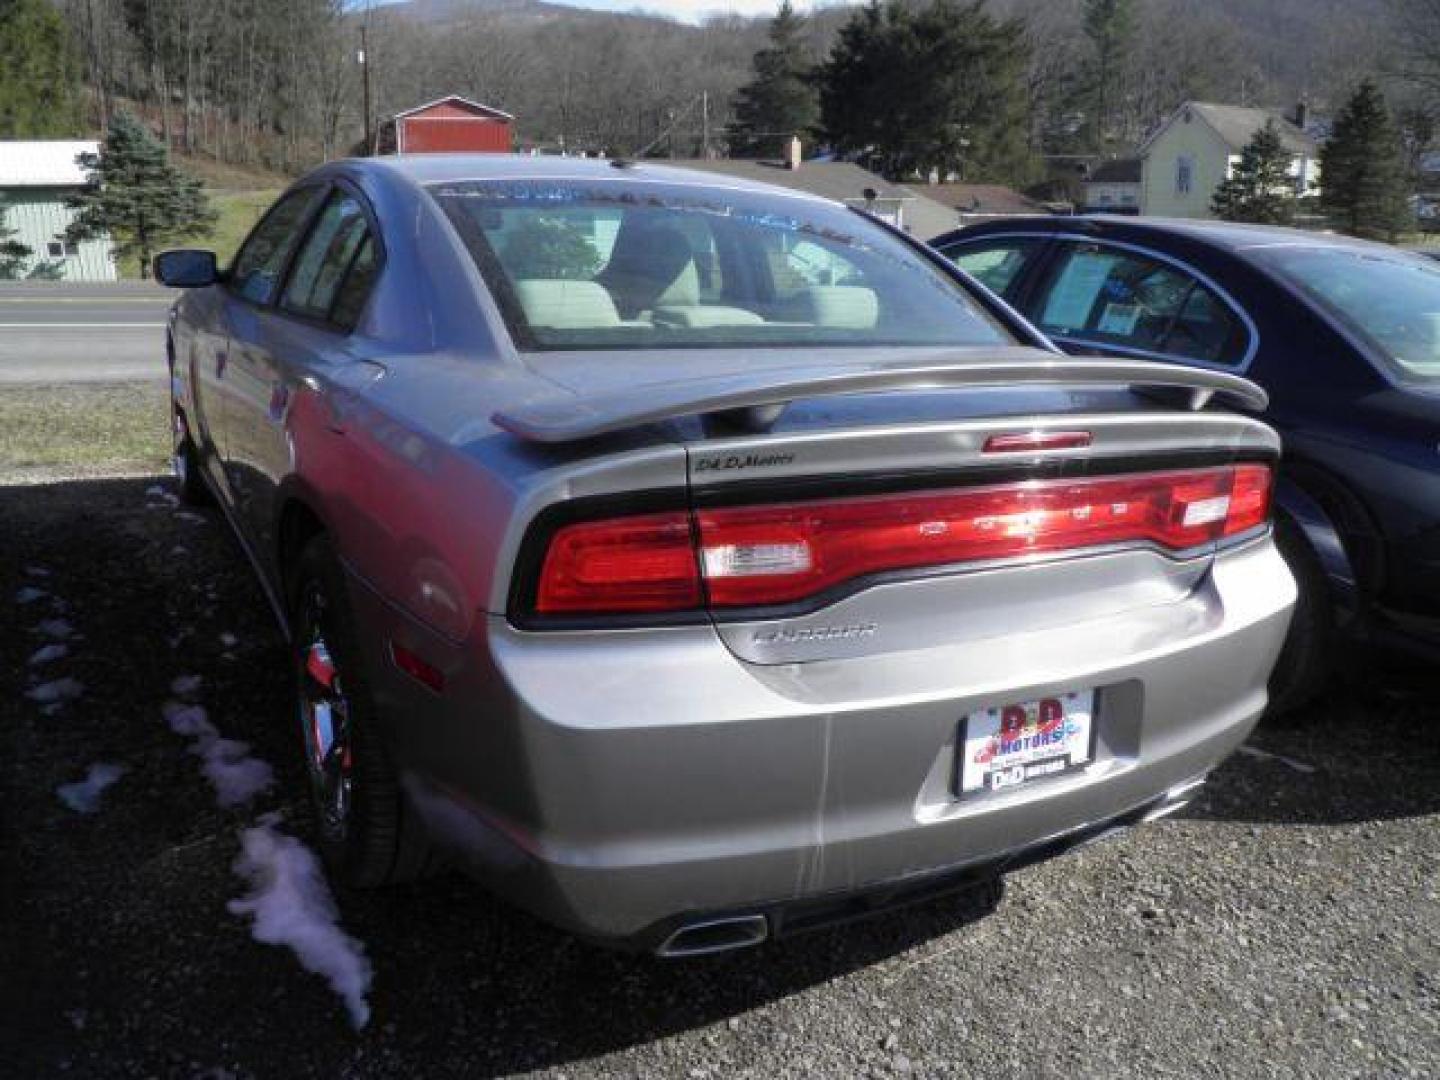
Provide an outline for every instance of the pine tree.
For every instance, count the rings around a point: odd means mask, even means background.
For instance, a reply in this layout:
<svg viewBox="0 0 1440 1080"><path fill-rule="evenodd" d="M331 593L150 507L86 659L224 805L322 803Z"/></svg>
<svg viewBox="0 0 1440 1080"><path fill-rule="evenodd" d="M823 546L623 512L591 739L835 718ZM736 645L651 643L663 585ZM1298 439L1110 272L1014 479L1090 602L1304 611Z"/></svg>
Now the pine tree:
<svg viewBox="0 0 1440 1080"><path fill-rule="evenodd" d="M33 253L31 248L12 238L18 233L7 227L5 220L9 207L0 201L0 280L15 280L21 277L26 262Z"/></svg>
<svg viewBox="0 0 1440 1080"><path fill-rule="evenodd" d="M1136 23L1134 0L1083 0L1082 27L1095 52L1088 66L1088 99L1086 126L1089 143L1095 148L1102 148L1109 140L1113 126L1112 119L1120 100L1121 78L1134 42Z"/></svg>
<svg viewBox="0 0 1440 1080"><path fill-rule="evenodd" d="M80 131L79 82L78 66L68 26L53 4L43 0L0 0L0 139L40 139L73 136Z"/></svg>
<svg viewBox="0 0 1440 1080"><path fill-rule="evenodd" d="M922 7L896 0L874 0L842 26L831 54L819 72L822 125L836 149L866 156L886 175L895 179L936 171L974 181L1024 183L1030 178L1034 166L1027 141L1028 105L1025 96L1025 77L1029 56L1022 21L997 19L986 12L984 0L931 0Z"/></svg>
<svg viewBox="0 0 1440 1080"><path fill-rule="evenodd" d="M77 213L67 231L67 239L78 241L108 236L114 241L116 258L138 255L142 277L147 277L153 251L180 238L208 233L217 219L200 182L170 164L165 147L134 117L121 111L114 116L99 154L80 154L79 163L89 172L89 186L67 203Z"/></svg>
<svg viewBox="0 0 1440 1080"><path fill-rule="evenodd" d="M1332 135L1320 151L1320 207L1344 232L1363 237L1391 239L1410 221L1407 178L1398 132L1381 91L1372 80L1362 82L1335 120Z"/></svg>
<svg viewBox="0 0 1440 1080"><path fill-rule="evenodd" d="M1290 173L1293 157L1284 145L1279 127L1273 119L1260 128L1243 150L1229 177L1220 184L1212 199L1211 209L1216 216L1226 221L1286 225L1293 220L1297 199L1294 180Z"/></svg>
<svg viewBox="0 0 1440 1080"><path fill-rule="evenodd" d="M734 119L728 130L732 152L748 156L779 155L792 135L805 135L815 127L819 117L818 99L812 77L813 67L804 38L806 20L795 12L789 0L784 0L768 27L769 45L755 54L752 61L753 78L737 92Z"/></svg>
<svg viewBox="0 0 1440 1080"><path fill-rule="evenodd" d="M600 266L601 260L592 240L574 220L562 217L548 218L537 215L528 215L507 240L505 250L506 269L517 278L532 279L564 279L589 280Z"/></svg>

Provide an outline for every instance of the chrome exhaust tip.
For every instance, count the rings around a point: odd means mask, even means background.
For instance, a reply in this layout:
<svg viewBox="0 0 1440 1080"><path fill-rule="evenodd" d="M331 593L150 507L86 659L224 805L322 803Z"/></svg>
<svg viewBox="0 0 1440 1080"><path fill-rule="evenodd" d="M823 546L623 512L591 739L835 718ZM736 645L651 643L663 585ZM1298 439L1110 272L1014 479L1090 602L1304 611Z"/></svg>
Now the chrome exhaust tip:
<svg viewBox="0 0 1440 1080"><path fill-rule="evenodd" d="M1204 776L1169 789L1143 817L1141 822L1148 823L1162 819L1186 807L1202 790L1206 781Z"/></svg>
<svg viewBox="0 0 1440 1080"><path fill-rule="evenodd" d="M685 958L717 954L758 945L769 937L769 923L765 916L756 914L700 921L684 925L672 933L656 950L657 955L664 958Z"/></svg>

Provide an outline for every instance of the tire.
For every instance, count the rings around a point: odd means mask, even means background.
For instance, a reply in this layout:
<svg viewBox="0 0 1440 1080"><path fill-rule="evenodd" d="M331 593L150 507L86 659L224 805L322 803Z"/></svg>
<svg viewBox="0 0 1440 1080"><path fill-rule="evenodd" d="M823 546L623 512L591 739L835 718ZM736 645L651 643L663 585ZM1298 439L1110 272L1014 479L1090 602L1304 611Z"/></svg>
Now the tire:
<svg viewBox="0 0 1440 1080"><path fill-rule="evenodd" d="M179 497L183 505L195 508L213 505L213 497L200 472L201 467L198 453L189 434L187 422L172 401L173 469L177 484Z"/></svg>
<svg viewBox="0 0 1440 1080"><path fill-rule="evenodd" d="M379 732L377 713L355 634L344 573L329 538L321 533L307 543L290 578L290 606L301 742L321 855L334 880L353 888L375 888L421 877L432 866L432 847L411 807L406 803L397 774ZM317 723L321 703L327 706L326 719ZM330 738L322 746L322 729L328 725Z"/></svg>
<svg viewBox="0 0 1440 1080"><path fill-rule="evenodd" d="M1324 691L1334 672L1335 650L1334 619L1327 578L1315 554L1299 526L1286 516L1276 516L1275 543L1297 581L1298 596L1290 628L1269 684L1270 703L1267 715L1293 722L1306 718L1301 710L1312 702Z"/></svg>

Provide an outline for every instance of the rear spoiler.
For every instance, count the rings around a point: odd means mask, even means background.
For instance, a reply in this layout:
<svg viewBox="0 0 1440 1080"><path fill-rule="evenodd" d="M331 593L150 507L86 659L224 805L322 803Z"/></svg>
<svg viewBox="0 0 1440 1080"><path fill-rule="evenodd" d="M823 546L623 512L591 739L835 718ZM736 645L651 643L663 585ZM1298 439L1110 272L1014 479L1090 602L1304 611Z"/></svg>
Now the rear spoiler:
<svg viewBox="0 0 1440 1080"><path fill-rule="evenodd" d="M763 370L650 385L584 397L567 395L535 400L494 413L492 420L498 427L528 441L551 444L565 443L684 416L719 415L741 426L760 431L772 424L791 401L839 395L899 391L1035 385L1063 387L1127 386L1138 391L1177 394L1186 408L1199 411L1217 397L1243 409L1263 412L1269 401L1264 389L1246 379L1222 372L1147 361L1101 359L1009 360L938 364L918 364L797 368L787 371Z"/></svg>

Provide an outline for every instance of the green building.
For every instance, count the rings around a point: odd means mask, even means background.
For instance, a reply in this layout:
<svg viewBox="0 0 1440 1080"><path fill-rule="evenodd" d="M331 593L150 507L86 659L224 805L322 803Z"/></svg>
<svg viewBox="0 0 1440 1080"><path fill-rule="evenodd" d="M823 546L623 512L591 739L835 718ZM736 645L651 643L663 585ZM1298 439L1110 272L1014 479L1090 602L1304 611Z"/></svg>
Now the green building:
<svg viewBox="0 0 1440 1080"><path fill-rule="evenodd" d="M109 239L73 243L65 240L64 233L74 213L65 206L67 198L85 185L86 175L77 162L77 154L98 152L99 144L93 141L0 141L0 203L8 208L3 223L18 234L11 238L30 248L32 253L23 274L77 281L114 281L118 275Z"/></svg>

